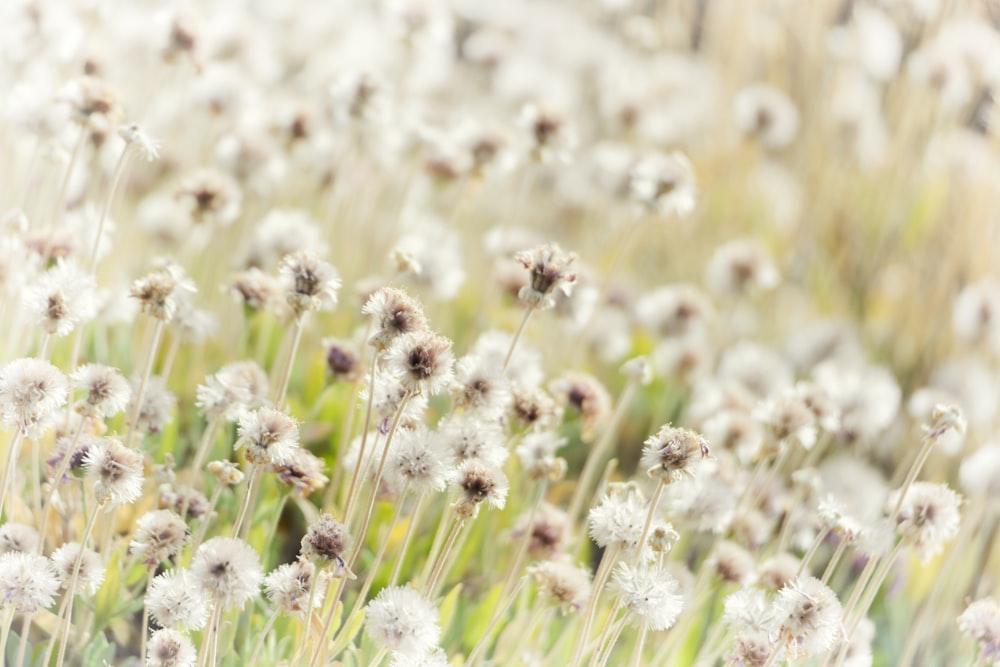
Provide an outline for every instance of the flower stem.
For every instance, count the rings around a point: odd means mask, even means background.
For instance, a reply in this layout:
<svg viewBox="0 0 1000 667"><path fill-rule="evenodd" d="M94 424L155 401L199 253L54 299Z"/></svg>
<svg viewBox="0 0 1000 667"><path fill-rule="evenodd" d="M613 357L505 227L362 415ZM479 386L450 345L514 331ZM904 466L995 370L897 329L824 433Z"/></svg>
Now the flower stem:
<svg viewBox="0 0 1000 667"><path fill-rule="evenodd" d="M618 546L605 551L594 579L592 590L584 617L584 623L578 638L573 658L571 663L572 667L579 667L583 660L594 618L598 601L601 593L620 551Z"/></svg>
<svg viewBox="0 0 1000 667"><path fill-rule="evenodd" d="M280 410L285 398L297 350L300 344L305 321L308 313L302 313L300 316L296 317L293 332L292 342L286 358L276 394L274 404Z"/></svg>
<svg viewBox="0 0 1000 667"><path fill-rule="evenodd" d="M0 478L0 510L6 509L7 520L10 521L11 515L11 510L6 505L8 493L8 488L12 483L17 461L19 457L23 436L23 432L19 429L17 429L7 449L7 458L3 470L2 478Z"/></svg>
<svg viewBox="0 0 1000 667"><path fill-rule="evenodd" d="M246 491L238 514L233 526L232 533L232 538L237 538L240 534L243 523L248 513L249 508L253 500L259 470L261 466L257 464L252 464L249 472Z"/></svg>
<svg viewBox="0 0 1000 667"><path fill-rule="evenodd" d="M378 350L373 350L371 365L365 421L361 438L361 443L358 458L358 462L354 469L348 491L347 499L343 513L345 520L349 516L356 497L359 475L363 465L368 436L370 428L374 397L375 386L375 377L378 358Z"/></svg>
<svg viewBox="0 0 1000 667"><path fill-rule="evenodd" d="M126 446L131 448L138 430L138 421L141 414L142 405L146 390L165 326L165 320L156 319L153 337L146 362L137 391L133 397L134 405L132 412L129 418L129 433L126 442Z"/></svg>
<svg viewBox="0 0 1000 667"><path fill-rule="evenodd" d="M464 667L472 667L478 659L480 654L488 647L489 642L498 622L509 609L523 588L527 578L522 577L517 584L512 592L494 614L489 623L486 629L474 648L464 663Z"/></svg>
<svg viewBox="0 0 1000 667"><path fill-rule="evenodd" d="M260 653L271 630L275 622L279 615L279 610L275 609L271 614L261 632L258 640L256 643L248 663L249 667L254 667L257 663ZM311 615L311 608L307 610L307 614ZM307 623L307 629L309 627Z"/></svg>
<svg viewBox="0 0 1000 667"><path fill-rule="evenodd" d="M62 628L58 634L60 638L56 664L63 665L70 629L70 623L73 613L73 601L75 597L77 584L86 546L94 527L101 505L100 503L95 503L87 522L83 535L80 541L80 550L74 563L71 578L66 590L66 595L69 601L62 622Z"/></svg>
<svg viewBox="0 0 1000 667"><path fill-rule="evenodd" d="M395 586L397 581L411 541L416 532L416 528L420 521L423 504L427 494L422 492L418 497L414 506L400 550L396 557L395 562L388 586Z"/></svg>
<svg viewBox="0 0 1000 667"><path fill-rule="evenodd" d="M433 599L436 594L436 590L445 569L445 564L465 522L461 517L456 516L444 547L438 557L437 562L425 587L424 594L428 599Z"/></svg>
<svg viewBox="0 0 1000 667"><path fill-rule="evenodd" d="M528 306L525 311L523 318L517 330L512 339L510 347L506 355L503 366L503 370L506 370L512 357L516 346L524 330L531 315L534 310L534 306Z"/></svg>

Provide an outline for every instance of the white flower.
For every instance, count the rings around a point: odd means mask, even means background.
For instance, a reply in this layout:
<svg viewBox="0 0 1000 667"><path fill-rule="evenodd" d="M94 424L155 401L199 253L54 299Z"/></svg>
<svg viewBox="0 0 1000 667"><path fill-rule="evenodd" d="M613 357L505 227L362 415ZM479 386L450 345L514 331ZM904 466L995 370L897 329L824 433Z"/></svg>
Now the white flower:
<svg viewBox="0 0 1000 667"><path fill-rule="evenodd" d="M142 454L127 447L114 438L103 438L88 449L83 462L88 474L93 478L95 495L98 503L105 504L112 508L131 503L142 495L144 462Z"/></svg>
<svg viewBox="0 0 1000 667"><path fill-rule="evenodd" d="M97 314L97 303L96 282L92 274L83 270L73 261L59 260L56 266L43 273L24 293L24 306L30 317L38 323L48 334L60 337L66 336L73 331L75 327L90 320Z"/></svg>
<svg viewBox="0 0 1000 667"><path fill-rule="evenodd" d="M191 640L185 635L173 629L165 628L153 632L148 641L146 663L146 667L194 667L197 659L197 653Z"/></svg>
<svg viewBox="0 0 1000 667"><path fill-rule="evenodd" d="M160 626L183 631L196 631L206 626L211 605L211 599L208 592L189 570L181 569L166 570L152 579L146 591L145 602L151 616Z"/></svg>
<svg viewBox="0 0 1000 667"><path fill-rule="evenodd" d="M367 634L379 645L409 655L427 653L437 645L441 634L441 629L437 624L438 612L424 596L407 587L384 588L376 598L368 603L365 621Z"/></svg>
<svg viewBox="0 0 1000 667"><path fill-rule="evenodd" d="M63 588L67 587L79 560L78 580L91 595L97 592L105 579L106 569L100 555L91 549L83 548L76 542L69 542L56 549L51 556L52 563L60 580L60 584Z"/></svg>
<svg viewBox="0 0 1000 667"><path fill-rule="evenodd" d="M764 146L772 150L777 150L787 147L794 141L799 129L799 112L793 101L783 91L766 84L753 84L741 90L734 100L734 114L737 127L745 134L758 138Z"/></svg>
<svg viewBox="0 0 1000 667"><path fill-rule="evenodd" d="M244 448L247 461L256 465L273 464L282 464L290 460L294 451L299 445L299 427L297 422L283 411L266 406L240 416L237 432L239 436L234 448Z"/></svg>
<svg viewBox="0 0 1000 667"><path fill-rule="evenodd" d="M658 565L642 565L635 567L621 561L612 575L612 583L619 591L626 609L633 617L632 621L637 625L645 624L654 632L665 630L673 626L684 605L684 598L678 594L679 584L666 568Z"/></svg>
<svg viewBox="0 0 1000 667"><path fill-rule="evenodd" d="M239 607L256 595L263 578L263 573L257 552L245 542L233 538L217 537L209 540L199 547L191 563L191 572L196 580L212 594L217 604L225 608Z"/></svg>
<svg viewBox="0 0 1000 667"><path fill-rule="evenodd" d="M48 609L54 602L54 598L59 588L59 578L50 560L34 553L8 552L0 556L0 608L11 607L21 614L32 615L43 609Z"/></svg>
<svg viewBox="0 0 1000 667"><path fill-rule="evenodd" d="M306 560L296 560L295 562L281 565L266 576L263 581L266 596L272 605L283 612L305 616L306 608L311 595L313 609L321 609L324 600L326 578L323 572L317 577L317 567L313 562ZM316 592L309 593L314 587Z"/></svg>
<svg viewBox="0 0 1000 667"><path fill-rule="evenodd" d="M321 261L309 251L299 251L285 256L281 261L280 270L288 303L297 317L305 312L317 310L331 310L337 305L337 293L341 285L338 272L331 264Z"/></svg>
<svg viewBox="0 0 1000 667"><path fill-rule="evenodd" d="M819 580L805 575L792 581L779 591L773 605L773 617L770 624L772 634L792 656L804 656L820 654L832 646L840 632L842 608L835 593Z"/></svg>
<svg viewBox="0 0 1000 667"><path fill-rule="evenodd" d="M404 388L413 394L435 395L448 387L453 379L453 365L452 340L425 330L399 336L385 355L386 369L397 377Z"/></svg>
<svg viewBox="0 0 1000 667"><path fill-rule="evenodd" d="M954 538L959 529L961 496L952 490L945 484L937 484L926 482L915 482L908 489L900 507L896 521L898 533L915 548L923 561L927 562L943 549L945 543ZM898 504L899 490L890 495L889 507L893 508Z"/></svg>
<svg viewBox="0 0 1000 667"><path fill-rule="evenodd" d="M692 212L695 206L697 197L697 182L692 164L684 154L675 151L668 154L657 152L651 153L641 158L632 168L629 174L629 190L633 198L648 207L664 215L675 213L679 216L685 216Z"/></svg>
<svg viewBox="0 0 1000 667"><path fill-rule="evenodd" d="M125 410L131 396L131 386L118 369L98 364L87 364L77 368L77 370L71 375L74 389L85 391L85 395L76 404L77 411L87 416L99 419L113 416Z"/></svg>
<svg viewBox="0 0 1000 667"><path fill-rule="evenodd" d="M27 434L42 432L67 400L68 387L66 378L55 366L43 360L32 358L17 359L0 366L0 409L3 415L3 421Z"/></svg>

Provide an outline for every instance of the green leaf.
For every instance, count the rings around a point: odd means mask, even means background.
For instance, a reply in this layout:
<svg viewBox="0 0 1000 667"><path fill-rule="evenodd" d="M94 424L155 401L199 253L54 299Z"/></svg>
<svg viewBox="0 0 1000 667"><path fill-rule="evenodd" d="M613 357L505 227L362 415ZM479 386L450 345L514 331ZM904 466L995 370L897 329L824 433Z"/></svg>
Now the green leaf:
<svg viewBox="0 0 1000 667"><path fill-rule="evenodd" d="M104 633L98 633L88 644L85 649L82 656L82 663L83 667L105 667L113 662L115 654L115 647L107 638Z"/></svg>
<svg viewBox="0 0 1000 667"><path fill-rule="evenodd" d="M351 644L361 628L364 620L366 609L362 607L350 617L344 625L344 630L339 635L329 654L334 657L340 654L347 646Z"/></svg>
<svg viewBox="0 0 1000 667"><path fill-rule="evenodd" d="M457 605L462 587L462 583L457 583L451 590L442 601L439 610L439 618L442 635L446 634L451 624Z"/></svg>

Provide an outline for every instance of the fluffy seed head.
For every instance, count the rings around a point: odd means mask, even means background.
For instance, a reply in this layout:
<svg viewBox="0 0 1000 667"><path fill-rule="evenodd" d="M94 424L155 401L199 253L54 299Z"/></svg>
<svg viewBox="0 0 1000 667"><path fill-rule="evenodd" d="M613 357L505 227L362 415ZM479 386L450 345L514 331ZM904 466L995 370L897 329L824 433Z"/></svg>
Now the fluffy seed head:
<svg viewBox="0 0 1000 667"><path fill-rule="evenodd" d="M52 606L59 584L58 576L50 560L34 553L8 552L0 556L0 607L11 607L21 614L32 615L43 609L47 609Z"/></svg>
<svg viewBox="0 0 1000 667"><path fill-rule="evenodd" d="M102 439L88 450L84 459L84 466L93 480L96 500L101 504L112 508L133 502L142 494L144 463L142 454L125 446L116 439L108 437Z"/></svg>
<svg viewBox="0 0 1000 667"><path fill-rule="evenodd" d="M51 556L52 563L59 578L61 587L66 588L70 581L78 559L80 563L79 567L78 580L91 595L95 594L105 579L106 569L100 555L90 549L82 548L78 542L70 542L63 545L54 551Z"/></svg>
<svg viewBox="0 0 1000 667"><path fill-rule="evenodd" d="M184 569L166 570L152 579L146 591L145 602L151 616L160 626L186 632L200 630L206 625L211 607L211 598L207 589L203 587L191 571Z"/></svg>
<svg viewBox="0 0 1000 667"><path fill-rule="evenodd" d="M397 376L403 387L414 394L423 393L427 395L435 395L448 387L452 381L454 357L452 351L452 340L425 330L399 336L388 351L385 357L387 369Z"/></svg>
<svg viewBox="0 0 1000 667"><path fill-rule="evenodd" d="M310 590L315 586L315 591L312 595L312 609L321 609L325 593L325 576L321 570L317 581L317 568L313 562L306 560L296 560L295 562L281 565L266 576L263 583L266 595L271 604L283 612L301 616L305 614L310 595Z"/></svg>
<svg viewBox="0 0 1000 667"><path fill-rule="evenodd" d="M7 523L0 526L0 555L10 552L35 553L39 540L39 536L37 530L31 526L25 524L13 523Z"/></svg>
<svg viewBox="0 0 1000 667"><path fill-rule="evenodd" d="M979 644L984 664L995 664L1000 661L1000 605L994 598L984 598L971 603L957 619L958 628L961 633Z"/></svg>
<svg viewBox="0 0 1000 667"><path fill-rule="evenodd" d="M0 367L0 406L4 422L26 434L36 434L44 430L67 400L68 387L66 378L55 366L43 360L32 358L24 358L9 362Z"/></svg>
<svg viewBox="0 0 1000 667"><path fill-rule="evenodd" d="M640 625L644 623L653 631L661 631L669 628L673 625L683 608L684 600L678 593L679 585L676 579L664 568L657 565L634 567L622 561L612 575L612 582L622 596L625 607L632 616L633 623Z"/></svg>
<svg viewBox="0 0 1000 667"><path fill-rule="evenodd" d="M29 316L47 333L54 336L63 337L72 332L76 326L93 318L97 312L96 283L92 274L81 269L75 262L60 260L55 266L40 276L35 284L25 289L23 304Z"/></svg>
<svg viewBox="0 0 1000 667"><path fill-rule="evenodd" d="M805 656L818 654L830 649L840 632L842 609L835 593L819 580L813 577L805 576L794 579L779 591L773 605L773 617L771 623L771 632L792 656Z"/></svg>
<svg viewBox="0 0 1000 667"><path fill-rule="evenodd" d="M134 536L130 546L131 551L138 555L149 568L155 568L175 555L190 541L187 524L177 514L170 510L152 510L139 518Z"/></svg>
<svg viewBox="0 0 1000 667"><path fill-rule="evenodd" d="M458 492L458 497L455 504L456 511L459 516L466 518L474 516L478 511L478 506L484 502L495 508L500 509L504 507L509 486L507 477L501 469L476 459L469 459L459 465L453 475L452 484Z"/></svg>
<svg viewBox="0 0 1000 667"><path fill-rule="evenodd" d="M291 492L298 497L307 497L325 486L330 481L323 473L323 461L303 447L297 447L293 449L291 457L282 464L271 464L271 471L275 473L279 482L291 488Z"/></svg>
<svg viewBox="0 0 1000 667"><path fill-rule="evenodd" d="M559 289L569 296L577 275L569 269L576 258L575 254L565 253L557 244L548 244L517 253L514 258L530 273L530 283L519 290L519 298L532 308L547 309L555 305L554 290Z"/></svg>
<svg viewBox="0 0 1000 667"><path fill-rule="evenodd" d="M318 520L311 524L301 542L300 555L303 559L316 561L322 567L334 565L334 576L340 576L346 572L346 562L343 556L351 549L352 540L346 525L336 521L331 514L322 514Z"/></svg>
<svg viewBox="0 0 1000 667"><path fill-rule="evenodd" d="M668 484L683 478L693 476L695 467L701 459L710 456L707 441L699 434L690 430L673 427L669 424L662 427L657 433L646 440L640 465L646 469L648 475Z"/></svg>
<svg viewBox="0 0 1000 667"><path fill-rule="evenodd" d="M195 292L194 283L185 277L183 270L180 266L172 262L166 262L144 277L137 280L133 283L130 293L131 297L137 299L143 312L154 318L164 321L168 321L172 319L177 308L177 291Z"/></svg>
<svg viewBox="0 0 1000 667"><path fill-rule="evenodd" d="M440 638L441 630L437 624L438 612L425 597L408 587L393 587L383 589L374 600L368 603L365 621L367 634L379 645L409 655L426 653L436 646Z"/></svg>
<svg viewBox="0 0 1000 667"><path fill-rule="evenodd" d="M216 537L207 541L200 546L191 563L191 571L197 581L212 594L217 604L225 608L239 607L256 595L263 578L262 570L257 552L242 540L222 537Z"/></svg>
<svg viewBox="0 0 1000 667"><path fill-rule="evenodd" d="M290 460L295 449L299 448L299 427L297 422L284 411L265 406L241 416L238 425L238 438L235 445L237 449L244 447L247 461L256 465L275 464L283 464Z"/></svg>
<svg viewBox="0 0 1000 667"><path fill-rule="evenodd" d="M167 628L163 628L153 632L148 641L146 661L147 667L194 667L197 659L197 653L191 640L185 635L175 630Z"/></svg>
<svg viewBox="0 0 1000 667"><path fill-rule="evenodd" d="M87 364L78 368L72 375L73 388L85 393L76 403L75 410L85 416L96 419L110 417L121 412L127 407L131 394L131 386L118 369L98 364Z"/></svg>
<svg viewBox="0 0 1000 667"><path fill-rule="evenodd" d="M386 349L400 336L426 330L427 322L421 306L404 292L398 289L385 287L374 292L365 303L361 312L373 319L374 331L368 343L380 351Z"/></svg>
<svg viewBox="0 0 1000 667"><path fill-rule="evenodd" d="M337 294L342 282L337 271L332 265L320 260L308 251L300 251L285 256L280 265L280 271L285 284L286 300L297 317L306 312L317 310L332 310L337 304Z"/></svg>
<svg viewBox="0 0 1000 667"><path fill-rule="evenodd" d="M923 561L927 562L942 550L947 542L954 538L958 531L960 519L961 496L952 490L947 485L924 482L916 482L910 487L902 501L896 521L897 532L915 548ZM890 507L896 507L900 493L896 491L889 498Z"/></svg>
<svg viewBox="0 0 1000 667"><path fill-rule="evenodd" d="M536 580L540 592L556 601L564 613L569 612L577 612L582 610L590 596L592 588L591 577L589 571L564 561L540 561L529 567L529 571Z"/></svg>

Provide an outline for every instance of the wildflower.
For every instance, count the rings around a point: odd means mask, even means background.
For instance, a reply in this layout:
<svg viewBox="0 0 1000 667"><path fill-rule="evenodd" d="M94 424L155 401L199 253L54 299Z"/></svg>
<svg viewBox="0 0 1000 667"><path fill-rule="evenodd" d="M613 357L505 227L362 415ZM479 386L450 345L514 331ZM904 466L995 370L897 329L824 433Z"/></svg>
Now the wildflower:
<svg viewBox="0 0 1000 667"><path fill-rule="evenodd" d="M978 642L984 664L997 663L1000 659L1000 606L994 598L983 598L969 604L967 608L957 618L958 628L963 635Z"/></svg>
<svg viewBox="0 0 1000 667"><path fill-rule="evenodd" d="M404 292L394 288L380 288L369 297L362 308L362 314L372 317L374 329L368 343L378 350L386 350L398 337L426 330L427 322L421 306Z"/></svg>
<svg viewBox="0 0 1000 667"><path fill-rule="evenodd" d="M292 488L292 493L299 497L307 497L327 484L329 480L323 473L323 461L303 447L297 447L292 450L292 456L285 462L272 464L271 469L276 475L279 482Z"/></svg>
<svg viewBox="0 0 1000 667"><path fill-rule="evenodd" d="M714 571L723 581L743 585L748 584L753 576L756 565L756 560L748 551L738 544L729 540L723 540L717 544L710 558L710 565Z"/></svg>
<svg viewBox="0 0 1000 667"><path fill-rule="evenodd" d="M764 400L754 411L754 416L766 427L775 443L779 443L793 440L801 444L804 449L810 450L816 442L817 434L814 414L805 403L795 393L788 391L777 397Z"/></svg>
<svg viewBox="0 0 1000 667"><path fill-rule="evenodd" d="M199 519L205 517L209 511L210 505L204 494L190 486L180 486L176 490L163 492L160 499L161 507L168 507L178 513L185 511L184 519Z"/></svg>
<svg viewBox="0 0 1000 667"><path fill-rule="evenodd" d="M836 595L830 588L814 577L806 576L796 578L779 591L773 605L773 618L770 624L772 633L791 655L800 656L816 655L827 651L837 638L841 623L842 609Z"/></svg>
<svg viewBox="0 0 1000 667"><path fill-rule="evenodd" d="M994 499L1000 496L1000 443L992 441L983 445L971 454L963 459L959 469L959 478L962 488L970 495L979 495Z"/></svg>
<svg viewBox="0 0 1000 667"><path fill-rule="evenodd" d="M99 78L91 76L86 76L71 81L60 95L60 100L70 103L73 120L83 126L95 131L105 131L118 122L122 114L118 93L111 85Z"/></svg>
<svg viewBox="0 0 1000 667"><path fill-rule="evenodd" d="M316 561L322 568L332 564L335 565L334 576L341 576L345 574L352 579L344 556L351 548L352 540L347 526L335 520L331 514L323 514L314 522L310 525L301 542L300 555L303 559Z"/></svg>
<svg viewBox="0 0 1000 667"><path fill-rule="evenodd" d="M952 329L957 337L961 340L976 344L984 343L995 349L1000 349L1000 286L995 282L987 280L967 285L961 291L955 300L952 311Z"/></svg>
<svg viewBox="0 0 1000 667"><path fill-rule="evenodd" d="M767 632L760 630L748 630L738 634L734 640L731 648L725 659L725 666L730 667L765 667L773 650L780 650L772 648Z"/></svg>
<svg viewBox="0 0 1000 667"><path fill-rule="evenodd" d="M402 386L412 394L436 395L451 383L453 375L452 368L453 362L452 343L448 338L426 331L405 334L397 338L386 354L386 367L393 373L397 375Z"/></svg>
<svg viewBox="0 0 1000 667"><path fill-rule="evenodd" d="M743 588L725 596L722 621L729 626L737 630L754 629L763 629L769 618L768 600L766 593L758 588Z"/></svg>
<svg viewBox="0 0 1000 667"><path fill-rule="evenodd" d="M496 509L502 509L505 504L509 485L507 477L501 469L475 459L469 459L460 464L453 474L452 485L459 491L455 506L458 516L465 518L475 516L481 503L485 502Z"/></svg>
<svg viewBox="0 0 1000 667"><path fill-rule="evenodd" d="M557 244L548 244L517 253L514 258L530 273L530 283L520 290L519 296L530 308L547 309L555 305L554 291L558 289L568 296L576 279L576 274L568 269L575 260L577 255L564 253Z"/></svg>
<svg viewBox="0 0 1000 667"><path fill-rule="evenodd" d="M155 568L177 554L190 540L187 525L180 516L169 509L150 511L139 518L130 548L132 552L141 557L148 568Z"/></svg>
<svg viewBox="0 0 1000 667"><path fill-rule="evenodd" d="M206 626L211 606L211 600L208 590L202 586L192 571L185 569L172 569L155 576L148 585L145 596L145 603L151 617L158 624L163 627L186 632L199 630Z"/></svg>
<svg viewBox="0 0 1000 667"><path fill-rule="evenodd" d="M118 133L121 138L125 141L129 147L139 151L146 160L150 162L159 159L159 143L141 128L138 124L130 123L119 128Z"/></svg>
<svg viewBox="0 0 1000 667"><path fill-rule="evenodd" d="M582 437L586 440L590 440L595 434L598 427L604 423L610 416L612 404L611 398L604 386L594 377L587 374L575 372L567 372L561 377L550 383L549 388L558 401L575 409L582 416Z"/></svg>
<svg viewBox="0 0 1000 667"><path fill-rule="evenodd" d="M165 378L157 374L148 378L141 405L135 427L137 430L156 434L172 421L172 414L177 402L176 396L168 389ZM132 382L133 388L130 403L129 410L131 414L137 393L139 381L138 377L134 377Z"/></svg>
<svg viewBox="0 0 1000 667"><path fill-rule="evenodd" d="M456 406L478 414L485 420L497 418L505 411L512 399L508 381L504 375L502 366L474 354L470 354L459 360L455 370L455 384L452 390L453 399Z"/></svg>
<svg viewBox="0 0 1000 667"><path fill-rule="evenodd" d="M425 653L421 654L409 654L398 651L394 651L390 660L389 667L448 667L450 663L448 661L446 653L440 647L436 647Z"/></svg>
<svg viewBox="0 0 1000 667"><path fill-rule="evenodd" d="M358 351L351 342L332 338L327 338L322 341L325 354L327 369L330 375L336 380L342 380L350 382L355 381L360 373L360 356Z"/></svg>
<svg viewBox="0 0 1000 667"><path fill-rule="evenodd" d="M439 221L432 218L427 218L409 223L414 231L403 235L391 251L390 258L394 265L398 276L406 279L409 283L425 288L437 301L449 301L454 299L465 280L465 274L461 264L461 250L457 234Z"/></svg>
<svg viewBox="0 0 1000 667"><path fill-rule="evenodd" d="M626 609L632 616L637 625L645 624L653 631L661 631L670 628L675 622L683 607L684 599L678 593L679 585L676 579L664 568L658 565L634 567L622 561L617 567L612 575L612 582L621 594Z"/></svg>
<svg viewBox="0 0 1000 667"><path fill-rule="evenodd" d="M531 155L534 160L544 163L555 161L564 162L569 160L570 154L576 144L577 139L574 131L563 117L552 110L548 110L534 104L527 104L522 108L518 123L527 131Z"/></svg>
<svg viewBox="0 0 1000 667"><path fill-rule="evenodd" d="M401 425L419 421L427 405L427 397L423 395L412 396L402 383L399 376L388 371L377 370L374 379L374 394L371 399L374 413L384 422L380 428L383 432L387 431L393 417L402 405ZM359 395L361 404L369 401L370 381L366 379L366 383ZM405 404L402 402L409 396Z"/></svg>
<svg viewBox="0 0 1000 667"><path fill-rule="evenodd" d="M280 266L280 272L285 283L286 300L297 317L308 311L319 310L332 310L337 304L337 292L342 284L335 267L318 259L310 251L301 251L284 256Z"/></svg>
<svg viewBox="0 0 1000 667"><path fill-rule="evenodd" d="M236 449L243 448L248 462L259 465L285 463L292 457L294 450L299 447L299 427L297 422L283 411L266 406L240 416L237 432L238 438L235 444Z"/></svg>
<svg viewBox="0 0 1000 667"><path fill-rule="evenodd" d="M448 469L436 434L419 424L415 429L400 432L394 442L387 464L387 474L398 478L400 483L407 485L410 490L418 495L435 491L443 491L447 481Z"/></svg>
<svg viewBox="0 0 1000 667"><path fill-rule="evenodd" d="M34 553L9 552L0 555L0 607L12 607L17 613L32 615L42 610L51 607L59 587L58 577L50 560Z"/></svg>
<svg viewBox="0 0 1000 667"><path fill-rule="evenodd" d="M181 292L195 292L194 282L184 276L183 269L175 263L168 261L155 268L152 272L134 282L130 291L130 296L138 300L142 311L154 318L163 321L168 321L172 319L177 308L177 294Z"/></svg>
<svg viewBox="0 0 1000 667"><path fill-rule="evenodd" d="M37 549L40 537L36 529L29 525L17 523L5 523L0 528L0 555L11 552L34 553Z"/></svg>
<svg viewBox="0 0 1000 667"><path fill-rule="evenodd" d="M676 481L686 476L692 476L694 468L701 459L710 456L707 441L698 433L685 429L673 427L669 424L663 426L657 433L646 440L640 465L646 468L648 476L660 479L664 483Z"/></svg>
<svg viewBox="0 0 1000 667"><path fill-rule="evenodd" d="M199 224L216 224L225 226L233 223L240 214L242 194L238 185L232 178L223 172L213 169L200 169L182 179L175 195L189 214L192 222Z"/></svg>
<svg viewBox="0 0 1000 667"><path fill-rule="evenodd" d="M479 460L489 466L502 467L509 455L503 431L495 424L482 422L477 418L461 415L450 419L439 432L445 449L459 464L469 460Z"/></svg>
<svg viewBox="0 0 1000 667"><path fill-rule="evenodd" d="M219 327L219 323L214 314L206 310L195 308L187 297L178 299L178 307L172 320L174 334L179 340L190 344L201 345L215 334Z"/></svg>
<svg viewBox="0 0 1000 667"><path fill-rule="evenodd" d="M197 659L197 653L191 640L184 634L168 628L162 628L152 633L148 641L146 661L147 667L194 667Z"/></svg>
<svg viewBox="0 0 1000 667"><path fill-rule="evenodd" d="M105 580L106 569L100 555L91 549L82 547L78 542L70 542L62 545L51 554L51 562L59 579L61 588L67 588L79 560L78 580L91 595L95 595Z"/></svg>
<svg viewBox="0 0 1000 667"><path fill-rule="evenodd" d="M263 575L257 552L245 542L233 538L217 537L204 542L198 549L191 562L191 572L197 582L211 593L217 603L225 608L241 606L257 594Z"/></svg>
<svg viewBox="0 0 1000 667"><path fill-rule="evenodd" d="M637 320L647 331L659 337L680 337L689 334L703 332L713 313L713 309L706 295L695 286L683 284L662 286L641 296L635 306Z"/></svg>
<svg viewBox="0 0 1000 667"><path fill-rule="evenodd" d="M770 590L779 590L797 576L801 562L799 558L787 552L782 552L771 557L761 563L758 569L758 584Z"/></svg>
<svg viewBox="0 0 1000 667"><path fill-rule="evenodd" d="M540 592L556 601L564 612L577 612L583 609L591 595L592 586L590 572L580 567L571 564L565 561L540 561L529 567L529 571L533 576L539 587Z"/></svg>
<svg viewBox="0 0 1000 667"><path fill-rule="evenodd" d="M0 409L5 423L18 429L24 434L35 433L44 430L67 400L67 382L65 376L53 365L43 360L32 358L24 358L11 361L0 367Z"/></svg>
<svg viewBox="0 0 1000 667"><path fill-rule="evenodd" d="M40 325L44 331L50 335L64 337L73 331L76 326L91 319L96 315L97 307L96 281L92 275L82 269L73 261L59 260L55 266L40 276L34 284L24 291L24 306L30 317Z"/></svg>
<svg viewBox="0 0 1000 667"><path fill-rule="evenodd" d="M230 461L224 460L218 460L210 462L207 466L208 469L215 477L218 483L227 486L236 486L243 480L244 474L237 465Z"/></svg>
<svg viewBox="0 0 1000 667"><path fill-rule="evenodd" d="M654 553L659 554L669 553L679 540L680 535L669 522L659 523L655 521L651 526L646 546Z"/></svg>
<svg viewBox="0 0 1000 667"><path fill-rule="evenodd" d="M620 490L613 490L591 509L588 516L589 534L596 544L603 548L616 548L631 552L637 550L648 510L645 500L638 488L630 486Z"/></svg>
<svg viewBox="0 0 1000 667"><path fill-rule="evenodd" d="M960 520L959 508L962 501L961 496L952 490L947 485L924 482L915 482L910 487L903 498L896 521L897 532L915 548L923 561L927 562L943 549L945 543L954 538L958 531ZM890 495L889 506L894 507L898 504L899 490Z"/></svg>
<svg viewBox="0 0 1000 667"><path fill-rule="evenodd" d="M252 268L246 271L235 273L228 283L231 291L241 299L245 308L256 311L264 310L273 304L277 303L282 290L278 280L269 274L263 272L256 268Z"/></svg>
<svg viewBox="0 0 1000 667"><path fill-rule="evenodd" d="M549 478L557 481L565 474L566 466L565 460L555 456L556 450L566 445L567 440L551 432L539 431L533 431L523 436L519 445L515 448L515 452L520 459L522 467L530 479L539 480Z"/></svg>
<svg viewBox="0 0 1000 667"><path fill-rule="evenodd" d="M938 404L934 406L931 416L932 421L922 427L928 438L934 439L939 438L945 433L950 431L960 434L964 434L967 427L967 423L960 409L952 405Z"/></svg>
<svg viewBox="0 0 1000 667"><path fill-rule="evenodd" d="M426 598L408 587L390 587L382 590L375 599L368 603L365 619L366 633L379 645L407 655L426 653L437 645L441 634L437 611Z"/></svg>
<svg viewBox="0 0 1000 667"><path fill-rule="evenodd" d="M692 164L684 154L675 151L670 153L653 152L639 159L630 170L628 183L630 195L641 204L663 215L669 215L675 213L679 216L686 216L695 208L697 193L697 184Z"/></svg>
<svg viewBox="0 0 1000 667"><path fill-rule="evenodd" d="M125 446L115 438L107 437L102 439L87 451L84 461L84 466L89 474L94 480L94 491L97 502L110 508L134 502L142 494L144 463L142 454Z"/></svg>
<svg viewBox="0 0 1000 667"><path fill-rule="evenodd" d="M563 551L570 536L570 529L569 518L565 511L546 502L542 502L534 513L534 518L529 526L528 522L532 514L530 510L519 516L511 535L517 539L529 533L528 553L533 557L550 559Z"/></svg>
<svg viewBox="0 0 1000 667"><path fill-rule="evenodd" d="M779 282L779 272L765 249L757 241L745 239L737 239L719 246L713 253L706 267L706 285L716 294L726 296L742 296L775 288Z"/></svg>
<svg viewBox="0 0 1000 667"><path fill-rule="evenodd" d="M131 386L118 369L98 364L86 364L77 368L71 377L74 388L86 393L76 404L76 412L93 419L101 419L113 416L125 410L131 396Z"/></svg>
<svg viewBox="0 0 1000 667"><path fill-rule="evenodd" d="M205 383L198 386L196 404L207 419L222 419L228 422L238 421L249 410L260 405L265 401L268 390L267 376L256 362L248 360L226 365L216 373L207 377Z"/></svg>
<svg viewBox="0 0 1000 667"><path fill-rule="evenodd" d="M249 268L270 269L287 255L307 251L322 255L326 253L327 249L320 226L305 211L296 209L275 209L270 211L254 227L243 265Z"/></svg>
<svg viewBox="0 0 1000 667"><path fill-rule="evenodd" d="M518 385L513 385L511 389L511 403L510 408L513 415L524 427L544 428L559 422L562 415L562 411L551 396L540 387L525 387Z"/></svg>
<svg viewBox="0 0 1000 667"><path fill-rule="evenodd" d="M314 563L308 560L296 560L295 562L281 565L266 576L263 582L265 594L272 605L282 612L300 615L305 615L309 598L312 594L312 609L321 609L325 593L322 571L317 578L317 569ZM309 593L315 587L315 593Z"/></svg>
<svg viewBox="0 0 1000 667"><path fill-rule="evenodd" d="M734 100L734 114L737 127L745 134L755 137L768 149L779 150L788 146L795 140L799 127L799 113L794 103L783 91L766 84L755 84L742 89Z"/></svg>

